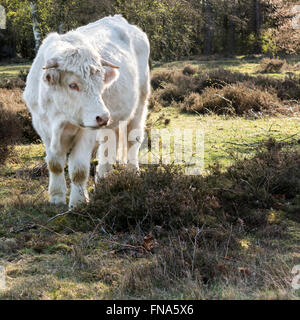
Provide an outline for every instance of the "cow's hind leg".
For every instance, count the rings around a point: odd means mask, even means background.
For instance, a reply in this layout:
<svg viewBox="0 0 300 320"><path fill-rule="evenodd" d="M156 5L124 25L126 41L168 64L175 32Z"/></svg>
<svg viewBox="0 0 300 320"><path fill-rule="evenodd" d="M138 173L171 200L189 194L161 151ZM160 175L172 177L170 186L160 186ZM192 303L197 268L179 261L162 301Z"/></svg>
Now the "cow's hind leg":
<svg viewBox="0 0 300 320"><path fill-rule="evenodd" d="M92 131L82 131L76 138L76 142L69 156L69 174L71 181L71 190L69 202L69 208L75 207L79 204L83 202L87 202L89 200L88 193L86 188L89 175L91 155L95 144L95 133Z"/></svg>
<svg viewBox="0 0 300 320"><path fill-rule="evenodd" d="M144 139L144 134L145 124L147 113L147 106L150 89L147 81L144 86L142 86L140 95L139 104L134 117L129 123L127 127L128 142L127 155L127 169L135 171L139 171L139 160L138 158L139 150Z"/></svg>

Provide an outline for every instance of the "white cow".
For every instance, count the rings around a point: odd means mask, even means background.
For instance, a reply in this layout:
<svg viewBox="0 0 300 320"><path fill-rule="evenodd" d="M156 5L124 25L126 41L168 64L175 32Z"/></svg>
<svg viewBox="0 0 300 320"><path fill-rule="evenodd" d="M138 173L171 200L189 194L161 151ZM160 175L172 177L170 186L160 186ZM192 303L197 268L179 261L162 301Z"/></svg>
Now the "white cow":
<svg viewBox="0 0 300 320"><path fill-rule="evenodd" d="M147 111L147 102L150 91L150 79L148 62L150 47L146 34L137 27L130 24L119 15L107 17L62 35L55 33L49 34L43 42L32 65L28 77L23 97L32 116L34 127L45 144L49 174L49 188L50 202L54 204L64 204L66 200L66 184L64 174L64 168L68 152L69 173L71 181L71 190L69 204L70 208L88 200L86 185L88 179L91 156L96 143L104 129L111 129L116 135L118 151L121 160L125 162L132 169L139 170L138 163L138 151L144 136L144 128ZM103 152L98 152L99 162L97 169L97 174L100 178L107 174L112 168L111 163L107 163L103 159ZM119 138L119 124L127 121L127 135L134 131L134 139L126 137ZM125 147L122 142L129 142Z"/></svg>

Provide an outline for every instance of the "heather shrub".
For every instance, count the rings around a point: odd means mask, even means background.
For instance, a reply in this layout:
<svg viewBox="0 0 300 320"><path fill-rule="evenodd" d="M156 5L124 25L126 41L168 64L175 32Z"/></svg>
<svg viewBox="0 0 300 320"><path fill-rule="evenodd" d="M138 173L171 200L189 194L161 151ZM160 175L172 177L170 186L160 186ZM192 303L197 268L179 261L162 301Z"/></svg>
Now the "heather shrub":
<svg viewBox="0 0 300 320"><path fill-rule="evenodd" d="M300 191L300 152L283 149L284 145L273 140L267 140L259 146L256 155L247 159L239 159L223 173L216 167L209 168L211 173L205 176L189 176L185 175L182 168L172 165L166 166L151 166L142 169L140 175L133 174L125 170L115 171L105 178L97 188L95 194L88 207L79 208L76 212L85 216L86 210L93 219L99 218L107 230L121 231L145 230L154 230L158 226L163 229L179 229L200 226L205 220L208 225L207 236L219 241L228 239L227 234L222 234L222 230L208 230L212 227L217 227L220 222L233 223L237 218L243 219L245 229L254 230L253 228L264 228L268 222L267 218L271 209L279 206L281 198L289 199L289 203L295 203L295 205L286 208L291 212L299 211L299 202L298 195ZM281 204L281 209L285 210L285 205Z"/></svg>
<svg viewBox="0 0 300 320"><path fill-rule="evenodd" d="M22 129L20 123L17 121L16 116L13 112L4 108L4 104L0 101L0 164L3 164L8 157L12 154L13 150L12 145L22 137Z"/></svg>
<svg viewBox="0 0 300 320"><path fill-rule="evenodd" d="M185 65L182 71L183 74L186 75L193 75L195 74L199 71L199 67L197 65L187 64L189 65Z"/></svg>
<svg viewBox="0 0 300 320"><path fill-rule="evenodd" d="M251 88L251 87L241 83L224 86L222 89L209 87L205 89L201 95L193 93L186 97L184 101L180 106L182 111L203 113L212 112L220 114L246 115L250 112L259 112L267 114L276 114L280 109L281 104L277 97L266 91Z"/></svg>
<svg viewBox="0 0 300 320"><path fill-rule="evenodd" d="M175 102L183 112L192 112L196 111L201 113L210 112L244 115L249 111L271 114L280 113L287 114L299 109L300 91L300 77L294 76L283 79L275 79L268 77L259 76L255 77L250 75L221 69L191 74L187 72L184 74L178 70L173 70L159 71L154 73L151 82L153 87L152 96L148 107L158 110L160 106L168 106ZM292 104L296 106L291 109Z"/></svg>
<svg viewBox="0 0 300 320"><path fill-rule="evenodd" d="M171 80L174 75L174 70L162 70L152 73L151 78L151 83L153 90L155 90L159 88L162 88L164 83L172 82L171 81Z"/></svg>
<svg viewBox="0 0 300 320"><path fill-rule="evenodd" d="M265 58L260 61L259 71L258 69L258 71L262 73L280 73L287 65L287 64L286 60Z"/></svg>
<svg viewBox="0 0 300 320"><path fill-rule="evenodd" d="M163 89L159 89L159 96L163 106L171 104L173 101L178 102L183 101L185 96L186 92L183 87L180 87L172 83L168 83Z"/></svg>
<svg viewBox="0 0 300 320"><path fill-rule="evenodd" d="M180 107L181 111L191 113L196 111L197 112L203 113L203 100L200 94L195 92L192 93L185 97L184 102L180 104Z"/></svg>
<svg viewBox="0 0 300 320"><path fill-rule="evenodd" d="M17 143L35 143L40 141L39 137L32 126L32 120L31 116L26 107L22 98L22 91L19 89L0 89L0 104L1 112L0 110L1 126L1 140L2 150L10 149L12 148L7 146Z"/></svg>
<svg viewBox="0 0 300 320"><path fill-rule="evenodd" d="M8 78L0 79L0 88L7 89L13 89L17 88L24 89L26 84L27 74L28 76L29 71L25 70L20 70L17 77Z"/></svg>
<svg viewBox="0 0 300 320"><path fill-rule="evenodd" d="M0 88L7 89L13 89L17 88L24 89L25 87L25 83L22 79L18 78L8 78L0 80Z"/></svg>
<svg viewBox="0 0 300 320"><path fill-rule="evenodd" d="M202 90L203 90L208 87L221 88L229 84L234 84L239 82L248 81L252 79L249 75L237 72L232 72L228 70L222 69L215 69L217 70L212 70L208 72L207 71L206 78L202 79L200 77L200 79L202 83Z"/></svg>
<svg viewBox="0 0 300 320"><path fill-rule="evenodd" d="M24 143L39 143L41 142L40 138L34 129L32 125L32 118L30 114L27 109L25 109L16 113L15 116L17 120L20 124L22 128L22 137L21 142Z"/></svg>

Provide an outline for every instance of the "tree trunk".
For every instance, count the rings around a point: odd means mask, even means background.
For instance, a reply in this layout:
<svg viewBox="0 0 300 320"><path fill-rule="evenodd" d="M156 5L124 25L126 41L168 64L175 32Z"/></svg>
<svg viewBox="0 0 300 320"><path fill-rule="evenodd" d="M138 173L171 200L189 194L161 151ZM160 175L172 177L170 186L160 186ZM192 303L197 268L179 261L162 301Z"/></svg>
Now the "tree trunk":
<svg viewBox="0 0 300 320"><path fill-rule="evenodd" d="M6 13L5 9L1 4L0 6L0 29L6 29Z"/></svg>
<svg viewBox="0 0 300 320"><path fill-rule="evenodd" d="M254 10L253 14L254 22L254 31L256 39L256 42L254 46L254 52L256 53L260 53L261 51L261 41L260 37L261 25L262 24L261 19L261 0L252 0L254 1L253 6L253 10Z"/></svg>
<svg viewBox="0 0 300 320"><path fill-rule="evenodd" d="M255 32L257 36L259 36L261 27L261 7L260 0L255 0Z"/></svg>
<svg viewBox="0 0 300 320"><path fill-rule="evenodd" d="M227 53L230 54L234 54L236 50L235 49L235 44L236 40L235 35L235 25L234 18L236 14L236 6L235 1L232 1L232 6L229 14L228 21L228 25L227 44Z"/></svg>
<svg viewBox="0 0 300 320"><path fill-rule="evenodd" d="M64 34L66 30L65 19L65 8L66 2L67 1L63 0L56 1L57 11L57 17L58 21L57 32L60 34Z"/></svg>
<svg viewBox="0 0 300 320"><path fill-rule="evenodd" d="M38 50L40 45L41 38L40 29L39 31L38 14L37 3L34 1L30 1L29 3L30 7L32 22L33 33L35 42L35 52L36 54Z"/></svg>
<svg viewBox="0 0 300 320"><path fill-rule="evenodd" d="M58 27L58 33L60 34L64 34L65 32L65 24L64 23L60 23Z"/></svg>
<svg viewBox="0 0 300 320"><path fill-rule="evenodd" d="M214 34L213 29L213 24L212 7L210 1L211 0L206 0L204 1L203 2L204 24L204 54L208 54L206 55L212 54L213 48L213 38Z"/></svg>

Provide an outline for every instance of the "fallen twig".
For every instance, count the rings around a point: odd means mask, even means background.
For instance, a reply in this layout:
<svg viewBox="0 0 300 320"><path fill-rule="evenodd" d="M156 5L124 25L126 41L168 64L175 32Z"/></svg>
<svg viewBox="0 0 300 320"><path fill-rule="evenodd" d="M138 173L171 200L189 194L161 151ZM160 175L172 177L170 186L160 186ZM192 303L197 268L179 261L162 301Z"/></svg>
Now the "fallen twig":
<svg viewBox="0 0 300 320"><path fill-rule="evenodd" d="M149 252L148 251L145 247L141 246L135 246L127 244L123 244L115 241L104 239L103 240L104 242L108 242L116 245L124 247L125 248L120 249L120 251L128 249L135 250L139 250L139 251L141 250L145 252Z"/></svg>
<svg viewBox="0 0 300 320"><path fill-rule="evenodd" d="M59 217L67 215L67 214L72 212L72 210L68 210L68 211L63 212L56 215L47 220L45 224L30 223L20 228L16 229L11 228L10 233L17 233L30 230L33 229L41 228L46 226L47 225L52 221Z"/></svg>
<svg viewBox="0 0 300 320"><path fill-rule="evenodd" d="M61 213L58 214L50 218L44 225L44 226L51 222L52 221L59 217L67 215L67 214L72 212L72 210L68 210L68 211Z"/></svg>

